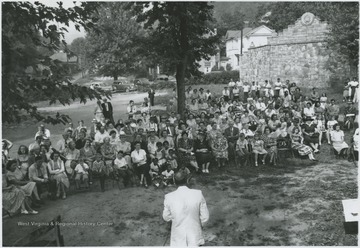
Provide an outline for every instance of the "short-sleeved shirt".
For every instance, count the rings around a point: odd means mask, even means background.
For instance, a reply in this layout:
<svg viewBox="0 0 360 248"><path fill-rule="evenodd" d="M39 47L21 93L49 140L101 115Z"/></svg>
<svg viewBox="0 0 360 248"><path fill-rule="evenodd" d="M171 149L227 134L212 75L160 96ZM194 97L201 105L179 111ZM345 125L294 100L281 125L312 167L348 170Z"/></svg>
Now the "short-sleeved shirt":
<svg viewBox="0 0 360 248"><path fill-rule="evenodd" d="M85 162L83 165L79 164L76 165L75 170L77 173L82 174L88 174L87 168L88 170L89 168L89 167Z"/></svg>
<svg viewBox="0 0 360 248"><path fill-rule="evenodd" d="M127 162L125 158L124 157L120 159L116 158L114 161L114 166L118 169L123 168L127 166Z"/></svg>

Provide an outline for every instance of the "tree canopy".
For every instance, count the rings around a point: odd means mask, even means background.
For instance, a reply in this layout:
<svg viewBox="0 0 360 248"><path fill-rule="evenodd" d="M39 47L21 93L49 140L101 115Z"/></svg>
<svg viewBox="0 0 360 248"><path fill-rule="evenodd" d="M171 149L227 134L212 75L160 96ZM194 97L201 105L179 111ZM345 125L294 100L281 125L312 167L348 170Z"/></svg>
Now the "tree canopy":
<svg viewBox="0 0 360 248"><path fill-rule="evenodd" d="M95 15L98 20L95 25L100 32L89 30L86 36L88 54L92 64L98 68L100 74L107 76L111 76L115 79L121 75L125 76L135 72L140 63L140 55L139 50L142 43L141 40L144 35L144 32L128 9L126 9L127 3L115 2L105 2L100 4L98 11Z"/></svg>
<svg viewBox="0 0 360 248"><path fill-rule="evenodd" d="M80 5L65 9L60 1L57 7L50 7L38 2L4 2L2 5L2 54L2 114L3 122L13 122L20 121L22 117L29 116L33 117L40 121L51 123L63 123L67 121L69 117L57 114L56 116L45 116L39 112L33 102L44 98L49 100L50 104L57 102L64 104L69 104L71 100L80 99L81 102L86 102L86 99L100 98L104 92L98 91L94 91L85 87L73 85L63 69L65 66L58 61L51 60L49 56L60 49L62 46L66 48L66 44L64 37L70 22L74 22L77 29L81 26L87 30L93 27L92 23L97 20L91 15L96 11L97 3L81 3ZM62 27L58 28L59 23Z"/></svg>
<svg viewBox="0 0 360 248"><path fill-rule="evenodd" d="M217 47L219 40L219 36L211 34L213 26L213 7L206 2L158 2L144 3L138 2L131 5L137 16L137 19L149 33L147 40L148 47L152 54L157 54L154 58L157 61L161 61L162 65L166 67L169 73L176 72L178 99L178 109L180 114L184 114L185 110L185 78L198 72L198 62L202 59L208 59L216 53Z"/></svg>

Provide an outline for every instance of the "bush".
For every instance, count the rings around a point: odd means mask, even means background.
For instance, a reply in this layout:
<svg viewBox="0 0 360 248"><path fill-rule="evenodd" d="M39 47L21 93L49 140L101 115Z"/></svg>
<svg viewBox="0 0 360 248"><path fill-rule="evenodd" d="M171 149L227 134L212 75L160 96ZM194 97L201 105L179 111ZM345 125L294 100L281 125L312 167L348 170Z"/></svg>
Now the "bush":
<svg viewBox="0 0 360 248"><path fill-rule="evenodd" d="M229 64L226 64L226 71L231 71L232 69L231 64L227 63Z"/></svg>
<svg viewBox="0 0 360 248"><path fill-rule="evenodd" d="M238 81L239 79L239 72L237 71L222 71L220 72L215 72L206 74L194 84L227 84L232 78L234 81Z"/></svg>

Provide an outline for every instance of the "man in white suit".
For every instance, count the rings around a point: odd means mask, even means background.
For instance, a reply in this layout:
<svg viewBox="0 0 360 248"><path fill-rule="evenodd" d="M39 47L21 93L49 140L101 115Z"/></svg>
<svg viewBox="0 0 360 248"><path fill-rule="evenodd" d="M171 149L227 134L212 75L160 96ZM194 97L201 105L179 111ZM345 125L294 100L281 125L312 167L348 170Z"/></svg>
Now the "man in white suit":
<svg viewBox="0 0 360 248"><path fill-rule="evenodd" d="M204 239L202 235L202 225L207 222L209 218L209 214L205 199L202 194L201 190L190 189L186 186L187 176L185 173L179 172L174 175L176 185L179 186L177 190L165 195L163 215L164 220L168 222L172 221L170 244L170 246L199 246L204 244Z"/></svg>

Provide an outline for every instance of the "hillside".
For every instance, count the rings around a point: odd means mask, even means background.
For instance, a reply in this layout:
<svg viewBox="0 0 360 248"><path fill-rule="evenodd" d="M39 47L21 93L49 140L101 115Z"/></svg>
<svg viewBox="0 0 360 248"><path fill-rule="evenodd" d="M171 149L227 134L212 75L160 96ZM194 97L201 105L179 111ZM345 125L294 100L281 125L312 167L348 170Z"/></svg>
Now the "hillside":
<svg viewBox="0 0 360 248"><path fill-rule="evenodd" d="M247 20L251 23L255 22L259 6L260 7L261 7L265 6L270 3L266 2L213 2L214 8L214 16L218 22L219 21L220 21L222 15L226 13L232 13L236 10L240 10L241 12L245 14Z"/></svg>

